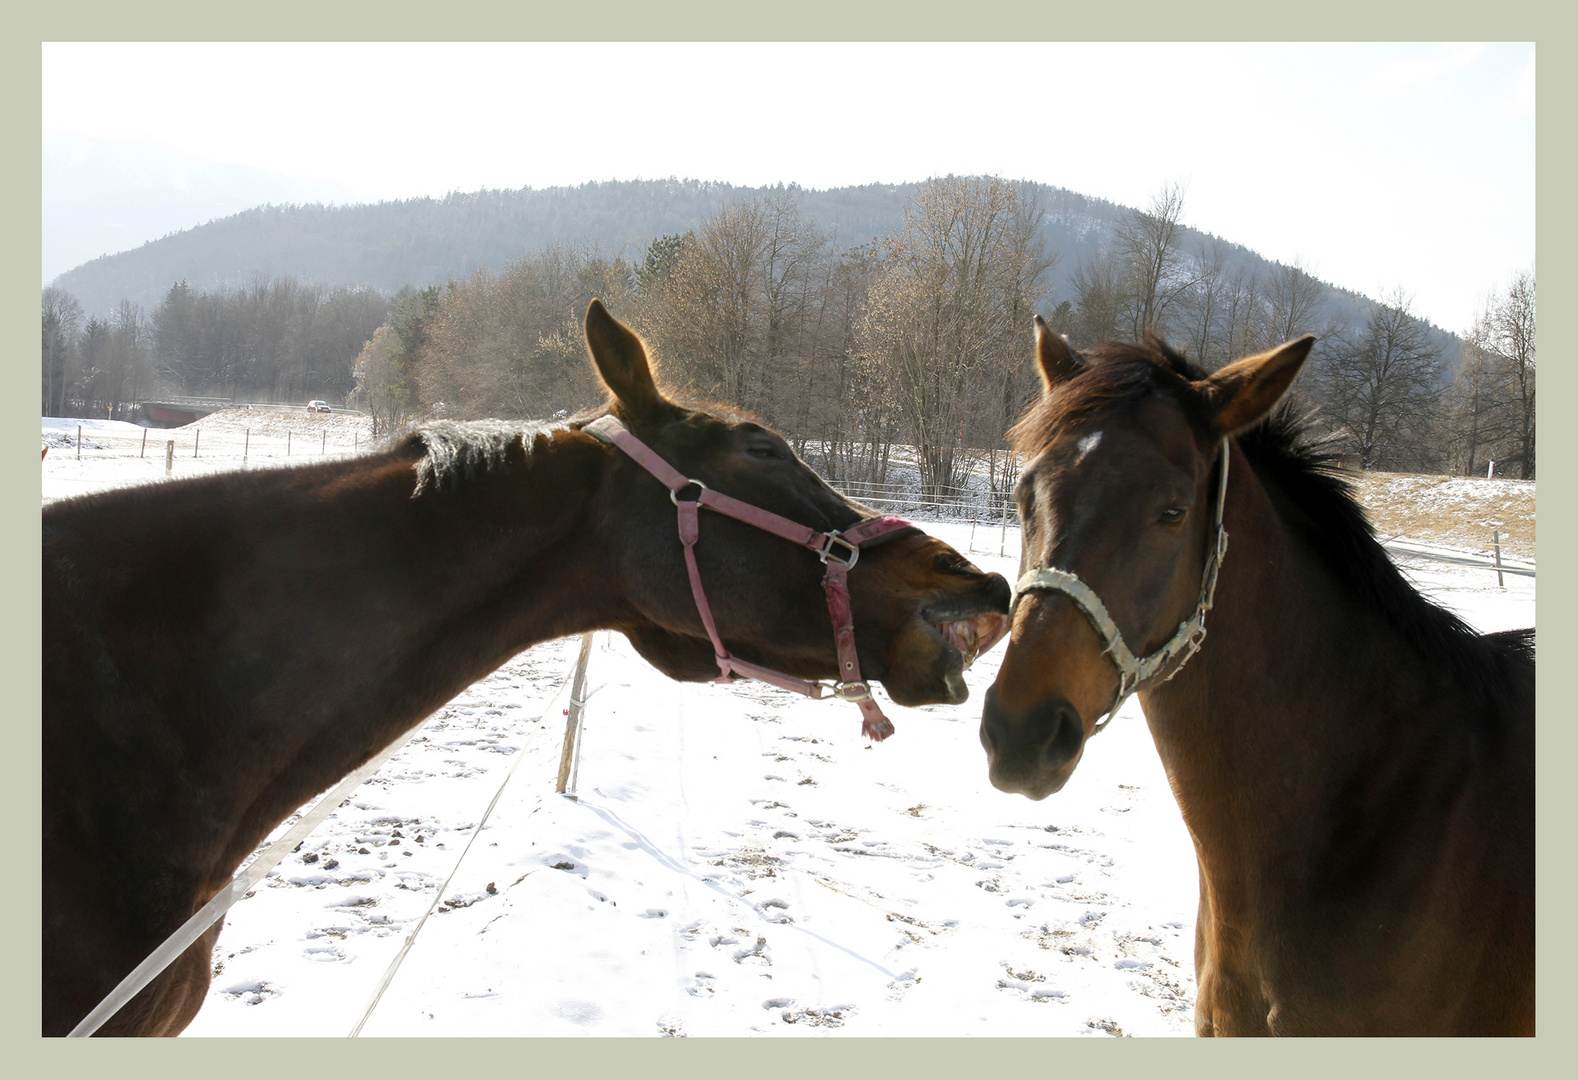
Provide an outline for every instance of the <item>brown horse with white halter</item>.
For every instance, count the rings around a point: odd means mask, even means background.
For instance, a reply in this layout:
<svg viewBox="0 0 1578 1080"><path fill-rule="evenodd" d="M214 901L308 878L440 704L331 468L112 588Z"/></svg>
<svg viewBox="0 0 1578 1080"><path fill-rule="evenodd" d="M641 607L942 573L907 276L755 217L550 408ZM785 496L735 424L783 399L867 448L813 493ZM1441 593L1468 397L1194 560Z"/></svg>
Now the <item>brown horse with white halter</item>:
<svg viewBox="0 0 1578 1080"><path fill-rule="evenodd" d="M65 1035L152 950L230 880L238 865L279 822L470 684L533 643L595 629L621 630L652 664L675 679L757 677L818 697L835 678L834 696L860 703L873 738L892 731L869 697L868 678L903 705L965 701L964 666L1005 632L1009 589L1002 576L982 573L944 543L842 497L806 466L779 436L746 418L684 407L658 389L641 341L594 300L585 317L590 354L611 398L606 406L561 424L432 424L386 452L300 468L241 472L99 494L53 504L43 511L43 1033ZM99 1034L175 1035L195 1016L208 986L216 925L106 1023Z"/></svg>
<svg viewBox="0 0 1578 1080"><path fill-rule="evenodd" d="M1309 336L1206 375L1154 337L1139 345L1107 343L1081 357L1036 319L1042 395L1013 432L1028 461L1016 493L1025 535L1008 651L984 707L981 735L995 786L1040 800L1065 785L1092 734L1136 691L1196 850L1199 868L1196 1031L1202 1035L1501 1035L1534 1033L1534 632L1479 634L1417 593L1387 558L1341 477L1282 399L1315 341Z"/></svg>

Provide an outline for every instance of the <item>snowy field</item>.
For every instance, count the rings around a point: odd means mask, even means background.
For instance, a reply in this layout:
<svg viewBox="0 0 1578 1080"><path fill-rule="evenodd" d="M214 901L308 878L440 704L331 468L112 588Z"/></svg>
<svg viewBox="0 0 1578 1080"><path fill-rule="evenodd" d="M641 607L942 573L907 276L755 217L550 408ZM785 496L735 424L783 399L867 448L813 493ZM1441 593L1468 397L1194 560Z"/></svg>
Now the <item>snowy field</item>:
<svg viewBox="0 0 1578 1080"><path fill-rule="evenodd" d="M364 1035L829 1036L1191 1035L1196 878L1192 850L1135 701L1092 744L1069 786L1040 804L991 789L977 733L980 700L1004 653L1000 644L968 673L973 699L962 707L888 708L898 734L877 747L860 737L859 710L746 682L727 687L670 683L645 664L619 635L596 634L574 797L554 793L576 639L550 642L523 653L447 705L226 920L208 1002L186 1035L346 1035L365 1017ZM1534 577L1509 574L1502 590L1491 570L1401 555L1417 585L1485 631L1534 625ZM85 447L79 464L72 445L44 459L43 497L162 478L166 462ZM928 524L985 569L1016 574L1017 532ZM372 1000L405 941L435 900L439 902L372 1011ZM99 423L83 440L139 437L142 429ZM240 463L217 455L177 465L176 475ZM509 773L510 779L480 835L474 828Z"/></svg>

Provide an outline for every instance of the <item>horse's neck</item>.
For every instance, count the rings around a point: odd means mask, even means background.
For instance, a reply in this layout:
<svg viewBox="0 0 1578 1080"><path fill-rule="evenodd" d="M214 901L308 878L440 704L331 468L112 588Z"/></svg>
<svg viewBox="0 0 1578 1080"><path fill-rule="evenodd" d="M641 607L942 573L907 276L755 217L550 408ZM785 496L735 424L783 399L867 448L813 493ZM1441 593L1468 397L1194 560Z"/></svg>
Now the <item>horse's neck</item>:
<svg viewBox="0 0 1578 1080"><path fill-rule="evenodd" d="M1428 681L1415 658L1390 626L1365 613L1350 586L1283 523L1251 467L1233 468L1226 517L1230 539L1203 647L1172 680L1142 695L1147 720L1189 826L1202 846L1231 847L1236 838L1274 836L1282 822L1294 833L1313 815L1324 815L1335 780L1358 769L1387 742L1375 732L1390 719L1366 688L1386 687L1389 698Z"/></svg>
<svg viewBox="0 0 1578 1080"><path fill-rule="evenodd" d="M357 547L302 560L315 576L289 575L287 585L275 585L250 637L268 641L292 633L302 646L283 662L253 641L227 642L226 661L252 651L256 658L236 683L248 692L232 699L237 737L269 748L267 759L254 758L239 797L250 802L220 863L226 874L233 858L308 797L346 774L467 686L531 644L604 624L615 597L592 538L585 536L586 492L596 487L591 439L559 433L560 438L540 437L524 468L529 475L498 474L468 490L426 492L413 499L414 473L409 467L377 466L369 480L380 494L338 509L331 498L323 509L328 537ZM272 546L306 542L299 531L287 530ZM253 579L281 573L281 568L244 571ZM208 743L215 760L226 760L226 747Z"/></svg>

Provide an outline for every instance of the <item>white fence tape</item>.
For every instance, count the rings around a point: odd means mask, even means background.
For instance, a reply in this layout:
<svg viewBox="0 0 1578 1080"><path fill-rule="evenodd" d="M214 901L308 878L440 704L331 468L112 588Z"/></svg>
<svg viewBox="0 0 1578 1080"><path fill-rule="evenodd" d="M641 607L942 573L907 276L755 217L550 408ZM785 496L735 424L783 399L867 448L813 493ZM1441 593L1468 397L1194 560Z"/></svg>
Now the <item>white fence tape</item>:
<svg viewBox="0 0 1578 1080"><path fill-rule="evenodd" d="M265 878L273 868L351 795L362 782L401 749L422 726L424 718L382 752L346 778L323 798L289 830L236 875L228 886L223 888L124 978L116 988L69 1033L67 1037L85 1037L91 1035L193 943L232 906Z"/></svg>

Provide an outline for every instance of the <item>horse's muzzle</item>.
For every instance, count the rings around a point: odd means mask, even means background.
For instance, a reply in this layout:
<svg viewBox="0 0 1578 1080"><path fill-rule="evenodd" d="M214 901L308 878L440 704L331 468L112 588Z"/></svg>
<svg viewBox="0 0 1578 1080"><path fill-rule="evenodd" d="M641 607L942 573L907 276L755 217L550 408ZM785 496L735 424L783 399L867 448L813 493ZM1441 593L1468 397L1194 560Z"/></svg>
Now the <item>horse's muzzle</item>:
<svg viewBox="0 0 1578 1080"><path fill-rule="evenodd" d="M1060 790L1072 774L1082 754L1085 732L1079 713L1066 699L1059 697L1043 699L1022 715L1012 715L1001 707L995 684L986 693L979 736L988 756L990 780L995 787L1005 792L1022 794L1034 800L1040 800Z"/></svg>

